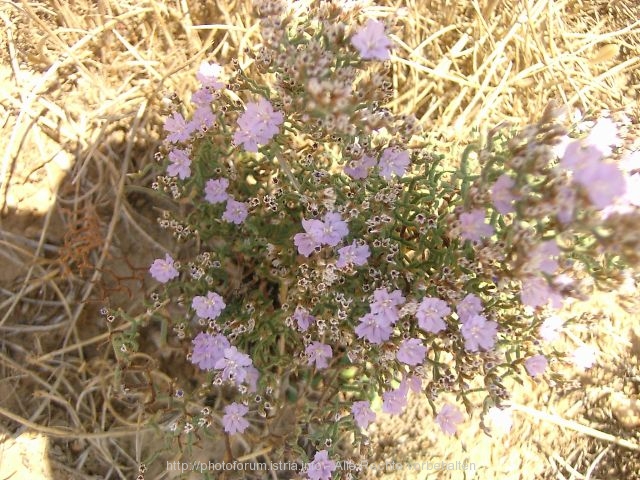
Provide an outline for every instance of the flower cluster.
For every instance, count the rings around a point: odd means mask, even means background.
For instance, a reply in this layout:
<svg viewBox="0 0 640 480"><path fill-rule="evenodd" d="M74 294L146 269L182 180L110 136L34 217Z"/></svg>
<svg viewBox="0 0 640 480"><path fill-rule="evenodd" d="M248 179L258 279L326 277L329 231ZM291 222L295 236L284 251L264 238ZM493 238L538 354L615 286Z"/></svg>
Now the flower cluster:
<svg viewBox="0 0 640 480"><path fill-rule="evenodd" d="M390 58L391 41L382 22L364 19L364 12L323 1L293 15L282 1L254 1L264 41L247 68L204 62L196 74L201 86L193 95L191 116L172 110L164 123L167 134L161 154L166 170L155 185L183 202L185 218L160 221L191 241L180 253L184 267L169 255L154 261L148 273L161 284L148 311L164 320L173 352L185 352L194 378L172 393L184 428L174 430L190 436L194 425L275 445L284 460L307 464L307 478L327 480L333 477L344 431L353 432L354 457L367 452L367 429L379 412L394 415L404 411L411 393L428 396L436 423L444 434L456 435L469 412L482 408L482 421L507 431L512 422L503 378L516 375L539 381L548 379L559 353L552 344L567 326L553 311L570 295L579 296L588 273L601 282L619 277L624 268L637 267L640 163L636 157L618 159L621 142L613 121L601 118L582 139L569 137L557 110L551 106L537 123L510 137L496 133L485 149L467 150L458 169L443 166L443 157L425 148L415 116L398 116L381 107L393 94L390 72L382 62ZM585 345L570 360L588 369L598 356ZM140 322L131 322L131 331L118 337L123 351L134 346ZM206 416L193 406L213 398L224 413ZM482 404L474 404L476 392L485 392ZM472 169L469 156L479 158Z"/></svg>

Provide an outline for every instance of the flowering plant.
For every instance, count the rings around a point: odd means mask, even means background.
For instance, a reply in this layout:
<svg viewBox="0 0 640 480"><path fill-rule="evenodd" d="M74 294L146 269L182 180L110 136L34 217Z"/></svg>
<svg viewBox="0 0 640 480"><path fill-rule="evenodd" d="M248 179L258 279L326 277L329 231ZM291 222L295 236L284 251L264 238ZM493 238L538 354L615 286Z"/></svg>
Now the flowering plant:
<svg viewBox="0 0 640 480"><path fill-rule="evenodd" d="M624 269L637 264L637 238L632 229L638 218L637 164L615 162L619 140L610 120L600 120L586 137L570 138L551 106L538 123L515 135L492 132L485 147L469 146L458 167L430 150L413 115L396 115L382 107L394 93L387 63L392 45L383 22L363 19L362 12L325 2L293 14L277 1L256 2L264 40L248 68L234 63L226 79L224 68L205 61L196 75L202 86L192 96L191 114L177 101L164 124L167 135L158 158L167 170L152 187L170 194L182 206L158 219L184 246L181 254L165 253L150 266L150 275L160 283L146 316L113 337L123 369L132 363L143 325L158 317L167 327L166 349L191 372L193 382L173 380L163 401L174 416L162 422L183 445L206 435L226 439L226 459L234 458L229 436L242 435L255 451L270 452L281 460L304 465L309 479L328 479L337 474L336 460L356 459L367 450L366 430L378 412L401 414L410 391L427 396L442 432L453 435L475 409L492 416L509 401L504 378L526 376L559 380L549 367L560 355L546 345L560 327L546 318L568 295L583 295L587 277L603 285L619 280ZM440 401L443 391L456 401Z"/></svg>

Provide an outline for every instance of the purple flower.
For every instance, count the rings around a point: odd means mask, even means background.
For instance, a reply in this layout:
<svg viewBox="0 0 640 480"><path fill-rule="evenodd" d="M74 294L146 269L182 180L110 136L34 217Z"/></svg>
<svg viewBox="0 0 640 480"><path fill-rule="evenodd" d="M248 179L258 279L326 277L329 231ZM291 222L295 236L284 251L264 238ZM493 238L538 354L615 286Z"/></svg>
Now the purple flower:
<svg viewBox="0 0 640 480"><path fill-rule="evenodd" d="M205 186L205 200L210 203L214 204L224 202L228 199L229 196L226 191L230 182L225 178L216 179L216 180L212 179L208 180Z"/></svg>
<svg viewBox="0 0 640 480"><path fill-rule="evenodd" d="M412 366L422 364L426 356L427 348L423 345L421 340L413 338L414 339L406 339L401 343L396 356L399 361Z"/></svg>
<svg viewBox="0 0 640 480"><path fill-rule="evenodd" d="M308 257L319 247L322 245L336 246L348 232L348 227L346 222L342 220L340 214L331 212L325 215L324 221L314 219L301 221L305 232L294 235L294 243L297 247L300 254Z"/></svg>
<svg viewBox="0 0 640 480"><path fill-rule="evenodd" d="M506 174L502 174L493 185L491 196L495 208L500 214L505 215L514 211L513 202L518 198L511 192L515 185L515 181Z"/></svg>
<svg viewBox="0 0 640 480"><path fill-rule="evenodd" d="M210 320L217 318L225 307L225 303L222 297L218 294L214 292L208 292L206 297L204 296L195 296L192 300L192 308L194 308L198 317Z"/></svg>
<svg viewBox="0 0 640 480"><path fill-rule="evenodd" d="M626 191L626 183L624 175L617 166L611 163L599 162L592 162L575 172L574 178L577 183L584 187L591 202L596 208L601 209L611 205L617 197L623 196Z"/></svg>
<svg viewBox="0 0 640 480"><path fill-rule="evenodd" d="M437 422L443 432L449 435L455 435L457 432L457 428L458 424L465 420L461 411L455 406L447 403L442 408L435 418L436 424Z"/></svg>
<svg viewBox="0 0 640 480"><path fill-rule="evenodd" d="M445 301L437 298L424 297L417 309L416 314L420 328L427 332L437 333L446 329L446 324L442 318L450 314L451 310Z"/></svg>
<svg viewBox="0 0 640 480"><path fill-rule="evenodd" d="M198 72L196 73L196 77L201 83L203 87L209 87L213 89L220 89L224 87L224 83L220 82L218 79L222 73L222 67L215 63L202 62L200 66Z"/></svg>
<svg viewBox="0 0 640 480"><path fill-rule="evenodd" d="M263 98L256 102L247 104L245 112L238 118L238 129L235 133L233 139L236 144L243 144L245 149L250 152L258 152L258 144L266 144L279 132L279 126L283 123L284 119L282 112L274 111L270 102Z"/></svg>
<svg viewBox="0 0 640 480"><path fill-rule="evenodd" d="M321 231L313 230L313 234L321 244L325 244L331 246L336 246L348 233L348 226L346 222L342 220L340 213L331 212L326 214L322 226Z"/></svg>
<svg viewBox="0 0 640 480"><path fill-rule="evenodd" d="M587 165L594 163L598 163L602 158L602 154L598 149L593 146L584 144L582 140L574 140L567 145L560 163L563 168L570 170L577 170L583 168Z"/></svg>
<svg viewBox="0 0 640 480"><path fill-rule="evenodd" d="M152 277L156 280L162 283L165 283L179 276L179 271L175 268L173 259L170 255L166 254L164 259L156 259L152 264L149 270Z"/></svg>
<svg viewBox="0 0 640 480"><path fill-rule="evenodd" d="M344 172L352 178L359 180L368 177L370 169L376 164L376 160L374 158L367 155L363 155L359 161L355 162L351 162L350 165L344 167Z"/></svg>
<svg viewBox="0 0 640 480"><path fill-rule="evenodd" d="M393 173L399 177L402 177L406 172L410 163L410 158L408 152L406 151L395 148L386 148L381 155L378 165L380 176L389 182Z"/></svg>
<svg viewBox="0 0 640 480"><path fill-rule="evenodd" d="M372 60L388 60L390 57L389 49L391 46L391 42L384 32L385 28L383 23L369 19L363 28L358 31L351 39L352 45L356 48L363 59Z"/></svg>
<svg viewBox="0 0 640 480"><path fill-rule="evenodd" d="M472 352L477 352L481 347L484 351L492 349L495 343L497 335L497 323L492 321L488 321L484 316L476 315L469 318L462 324L461 331L463 337L465 341L465 349Z"/></svg>
<svg viewBox="0 0 640 480"><path fill-rule="evenodd" d="M312 322L315 322L316 318L310 314L308 310L302 307L298 306L295 311L293 315L293 319L297 321L298 329L303 332L304 332L308 329Z"/></svg>
<svg viewBox="0 0 640 480"><path fill-rule="evenodd" d="M373 293L374 300L371 306L371 313L379 316L387 323L391 325L395 324L399 317L398 307L405 302L405 298L402 294L400 290L396 290L390 293L385 288L379 288Z"/></svg>
<svg viewBox="0 0 640 480"><path fill-rule="evenodd" d="M478 315L482 312L483 308L482 303L480 298L473 294L467 294L463 300L459 302L456 308L456 312L461 322L464 323L471 317Z"/></svg>
<svg viewBox="0 0 640 480"><path fill-rule="evenodd" d="M393 415L402 413L406 407L407 403L407 398L408 390L405 388L399 388L395 390L389 391L383 393L383 397L382 412Z"/></svg>
<svg viewBox="0 0 640 480"><path fill-rule="evenodd" d="M527 372L530 376L534 377L541 376L547 368L548 362L544 355L535 355L525 360L524 365Z"/></svg>
<svg viewBox="0 0 640 480"><path fill-rule="evenodd" d="M403 379L402 383L400 388L409 389L416 394L421 392L422 388L422 378L417 375L413 375Z"/></svg>
<svg viewBox="0 0 640 480"><path fill-rule="evenodd" d="M546 279L539 277L528 277L522 280L521 298L521 302L525 305L535 308L546 305L550 300L553 307L558 309L562 304L562 297L550 287Z"/></svg>
<svg viewBox="0 0 640 480"><path fill-rule="evenodd" d="M393 330L391 324L382 317L371 313L368 313L360 318L360 324L355 327L355 332L359 338L364 338L370 342L376 344L381 344L389 339Z"/></svg>
<svg viewBox="0 0 640 480"><path fill-rule="evenodd" d="M242 404L234 403L227 405L224 410L224 415L222 419L222 422L224 429L228 434L243 433L249 425L249 422L243 417L248 411L248 407Z"/></svg>
<svg viewBox="0 0 640 480"><path fill-rule="evenodd" d="M620 139L618 136L618 129L614 122L609 118L601 118L596 121L596 123L585 140L585 142L597 149L605 156L611 155L612 151L611 146L616 146L620 145Z"/></svg>
<svg viewBox="0 0 640 480"><path fill-rule="evenodd" d="M559 338L561 332L564 324L563 320L558 316L551 316L544 320L544 321L540 327L539 334L542 339L547 342L552 342Z"/></svg>
<svg viewBox="0 0 640 480"><path fill-rule="evenodd" d="M576 194L576 189L569 187L561 187L557 194L557 204L558 208L557 217L562 224L568 224L573 218L575 208Z"/></svg>
<svg viewBox="0 0 640 480"><path fill-rule="evenodd" d="M179 149L174 149L169 154L169 159L171 163L168 165L167 170L168 175L173 177L177 176L181 179L188 178L191 174L190 166L192 161L186 151Z"/></svg>
<svg viewBox="0 0 640 480"><path fill-rule="evenodd" d="M196 109L193 115L193 119L188 124L192 132L199 129L205 131L204 129L207 129L212 127L216 120L216 118L211 109L210 105L204 105L206 106L201 106Z"/></svg>
<svg viewBox="0 0 640 480"><path fill-rule="evenodd" d="M372 411L371 406L369 401L358 401L353 403L351 410L354 417L355 421L359 428L366 429L370 423L374 422L376 418L376 414Z"/></svg>
<svg viewBox="0 0 640 480"><path fill-rule="evenodd" d="M178 112L174 112L171 116L167 117L164 124L164 129L171 134L167 136L167 140L172 143L185 142L189 137L191 132L182 114Z"/></svg>
<svg viewBox="0 0 640 480"><path fill-rule="evenodd" d="M341 248L338 250L339 258L336 262L336 267L342 269L349 265L360 266L365 265L370 254L370 250L367 244L360 246L356 245L355 239L352 244Z"/></svg>
<svg viewBox="0 0 640 480"><path fill-rule="evenodd" d="M555 240L549 240L541 243L532 251L526 263L526 268L528 272L535 273L539 271L549 274L553 274L559 267L558 261L552 257L556 257L561 253Z"/></svg>
<svg viewBox="0 0 640 480"><path fill-rule="evenodd" d="M312 462L307 466L307 475L310 480L331 480L332 472L336 470L337 467L335 462L329 459L327 450L317 451Z"/></svg>
<svg viewBox="0 0 640 480"><path fill-rule="evenodd" d="M298 233L294 235L294 243L298 250L299 254L309 257L316 249L320 248L320 244L316 242L313 236L307 233Z"/></svg>
<svg viewBox="0 0 640 480"><path fill-rule="evenodd" d="M234 346L224 349L224 357L219 359L215 365L215 369L223 369L222 376L223 380L230 380L239 385L246 379L247 373L246 367L253 365L250 356L241 352Z"/></svg>
<svg viewBox="0 0 640 480"><path fill-rule="evenodd" d="M209 89L205 88L201 88L192 94L191 100L194 105L199 106L210 106L213 100L213 96Z"/></svg>
<svg viewBox="0 0 640 480"><path fill-rule="evenodd" d="M248 209L245 203L237 201L230 197L227 199L226 209L223 214L222 219L228 222L233 223L238 225L244 222L244 221L248 215Z"/></svg>
<svg viewBox="0 0 640 480"><path fill-rule="evenodd" d="M482 209L475 209L468 213L462 213L460 216L460 225L461 231L460 235L462 239L479 242L481 238L493 235L495 229L489 224L485 223L485 218L486 212Z"/></svg>
<svg viewBox="0 0 640 480"><path fill-rule="evenodd" d="M201 332L192 340L193 350L191 357L191 362L204 370L210 370L215 368L219 360L224 358L224 351L230 347L228 339L222 334L214 336L207 333Z"/></svg>
<svg viewBox="0 0 640 480"><path fill-rule="evenodd" d="M308 358L308 365L315 363L316 368L321 369L328 367L328 360L332 358L332 350L331 346L322 343L317 341L315 341L306 347L305 352Z"/></svg>

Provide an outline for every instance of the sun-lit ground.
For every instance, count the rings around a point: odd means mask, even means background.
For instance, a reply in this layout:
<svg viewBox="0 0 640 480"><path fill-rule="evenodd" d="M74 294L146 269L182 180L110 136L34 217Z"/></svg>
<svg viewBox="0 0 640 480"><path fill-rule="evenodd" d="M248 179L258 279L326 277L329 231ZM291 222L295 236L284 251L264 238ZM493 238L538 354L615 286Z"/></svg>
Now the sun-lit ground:
<svg viewBox="0 0 640 480"><path fill-rule="evenodd" d="M140 431L138 406L114 400L114 362L106 326L97 311L104 305L125 306L133 314L141 312L148 266L155 252L171 242L155 225L163 201L147 192L155 173L148 170L162 134L163 97L174 91L184 99L195 84L194 69L204 58L227 64L239 51L241 65L250 61L244 50L259 41L257 26L250 13L250 1L22 1L0 5L2 45L0 56L0 256L0 430L0 478L95 478L135 478L137 464L154 449L153 432ZM640 85L640 8L635 1L388 0L366 10L394 25L394 81L398 93L390 107L416 113L430 141L445 153L458 152L471 138L504 121L517 126L535 120L550 99L586 113L609 109L630 117L637 149ZM471 421L460 439L442 439L422 401L415 400L405 417L381 420L371 429L377 461L474 461L478 469L474 478L639 478L640 331L636 320L621 307L633 308L634 288L622 296L598 296L590 306L573 305L567 315L583 315L583 321L572 326L560 342L569 351L584 342L599 349L598 364L584 373L559 364L573 382L559 389L529 381L514 394L514 426L510 434L491 440ZM428 478L432 472L414 473L394 471L385 478ZM438 474L436 478L463 478L461 471ZM157 476L167 469L156 464ZM49 438L47 450L40 439Z"/></svg>

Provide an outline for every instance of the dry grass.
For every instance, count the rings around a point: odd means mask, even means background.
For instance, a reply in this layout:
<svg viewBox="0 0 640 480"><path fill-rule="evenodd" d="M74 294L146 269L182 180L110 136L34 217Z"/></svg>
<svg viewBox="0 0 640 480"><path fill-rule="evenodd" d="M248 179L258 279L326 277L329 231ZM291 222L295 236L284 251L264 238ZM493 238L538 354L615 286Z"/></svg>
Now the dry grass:
<svg viewBox="0 0 640 480"><path fill-rule="evenodd" d="M0 272L0 347L1 429L14 437L31 429L53 438L50 452L55 478L131 478L138 465L152 450L153 431L140 425L144 417L139 406L114 392L114 360L107 328L97 309L111 301L134 315L143 311L142 300L146 293L145 272L152 257L170 243L154 228L159 200L148 192L154 174L148 169L160 138L164 96L174 91L184 99L195 84L192 71L206 57L226 64L239 52L241 64L250 62L244 51L257 40L257 27L250 15L247 0L205 2L191 1L21 1L0 4L1 36L0 89L0 254L4 265ZM471 132L505 121L518 125L535 118L550 98L583 110L626 109L637 120L640 85L640 7L633 1L389 0L367 11L395 24L394 78L398 93L392 108L415 111L432 139L447 140L446 151L467 141ZM159 382L172 383L156 369ZM397 8L404 9L405 16L392 17Z"/></svg>

